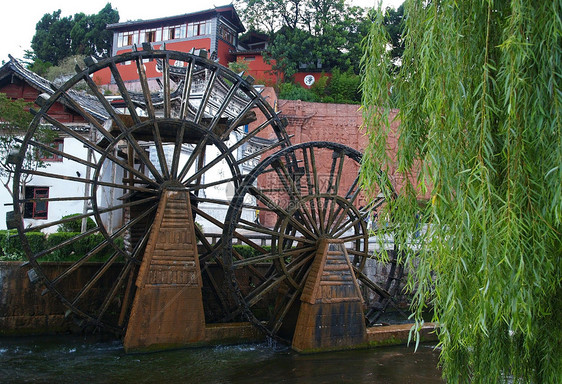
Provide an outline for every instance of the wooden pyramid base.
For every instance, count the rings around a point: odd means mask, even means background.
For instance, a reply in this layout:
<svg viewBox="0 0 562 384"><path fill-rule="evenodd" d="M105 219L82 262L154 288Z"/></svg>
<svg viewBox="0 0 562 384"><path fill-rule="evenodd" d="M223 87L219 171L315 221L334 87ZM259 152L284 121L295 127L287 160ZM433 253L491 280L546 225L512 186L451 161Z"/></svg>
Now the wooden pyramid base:
<svg viewBox="0 0 562 384"><path fill-rule="evenodd" d="M339 240L322 239L319 243L315 258L301 296L301 305L292 344L294 350L305 353L356 348L367 346L367 337L363 307L363 299L343 242Z"/></svg>
<svg viewBox="0 0 562 384"><path fill-rule="evenodd" d="M136 283L137 288L124 340L125 352L157 350L182 347L205 339L205 322L201 290L202 282L197 251L197 247L189 195L188 191L163 191L141 265Z"/></svg>

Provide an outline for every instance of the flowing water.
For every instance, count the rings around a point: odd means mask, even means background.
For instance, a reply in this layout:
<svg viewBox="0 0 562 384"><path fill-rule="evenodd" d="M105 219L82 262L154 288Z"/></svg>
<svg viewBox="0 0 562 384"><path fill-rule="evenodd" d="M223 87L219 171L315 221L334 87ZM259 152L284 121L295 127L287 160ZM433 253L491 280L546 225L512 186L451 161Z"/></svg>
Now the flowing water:
<svg viewBox="0 0 562 384"><path fill-rule="evenodd" d="M297 354L286 347L264 343L179 350L146 354L125 354L120 341L97 342L78 337L47 337L0 338L0 383L53 383L57 384L76 383L184 383L207 384L262 383L266 384L283 383L315 384L328 383L413 383L417 384L442 383L437 365L438 353L431 345L420 345L416 352L410 347L393 347L304 355Z"/></svg>

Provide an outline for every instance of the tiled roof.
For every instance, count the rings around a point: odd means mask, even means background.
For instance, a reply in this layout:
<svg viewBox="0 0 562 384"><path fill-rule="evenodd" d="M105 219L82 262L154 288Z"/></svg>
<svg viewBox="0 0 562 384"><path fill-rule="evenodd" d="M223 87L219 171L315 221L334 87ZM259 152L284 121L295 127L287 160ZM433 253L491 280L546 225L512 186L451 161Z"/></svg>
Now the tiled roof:
<svg viewBox="0 0 562 384"><path fill-rule="evenodd" d="M240 30L240 32L244 32L245 28L236 11L232 4L221 6L215 6L214 8L190 13L165 17L143 20L135 20L109 24L105 28L111 30L116 29L116 30L142 26L148 24L164 24L188 18L201 17L208 15L223 14L227 14L231 20Z"/></svg>
<svg viewBox="0 0 562 384"><path fill-rule="evenodd" d="M46 93L51 96L56 91L56 86L51 82L26 68L16 59L9 55L10 61L0 67L0 79L12 74L14 74L19 77L41 93ZM100 121L106 121L110 116L101 103L97 98L82 91L69 90L68 95L85 110ZM61 98L60 102L72 110L72 106L67 104L63 98Z"/></svg>

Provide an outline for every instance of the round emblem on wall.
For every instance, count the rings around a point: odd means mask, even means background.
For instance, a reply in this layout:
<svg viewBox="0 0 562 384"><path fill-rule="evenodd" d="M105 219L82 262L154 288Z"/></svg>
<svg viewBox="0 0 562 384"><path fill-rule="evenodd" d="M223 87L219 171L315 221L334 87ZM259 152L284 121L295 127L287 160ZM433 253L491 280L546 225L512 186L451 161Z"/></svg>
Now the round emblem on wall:
<svg viewBox="0 0 562 384"><path fill-rule="evenodd" d="M310 87L313 83L314 85L315 79L313 75L312 75L307 75L304 77L304 81L305 85L309 86Z"/></svg>

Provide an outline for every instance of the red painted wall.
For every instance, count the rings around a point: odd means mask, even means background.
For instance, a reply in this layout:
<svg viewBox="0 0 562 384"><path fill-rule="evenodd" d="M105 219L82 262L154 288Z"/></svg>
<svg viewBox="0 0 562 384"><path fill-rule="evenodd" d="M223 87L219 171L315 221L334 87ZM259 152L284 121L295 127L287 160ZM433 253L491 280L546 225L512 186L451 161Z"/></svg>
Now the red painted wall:
<svg viewBox="0 0 562 384"><path fill-rule="evenodd" d="M280 75L272 71L272 65L266 62L261 54L257 53L246 53L248 54L237 53L237 61L245 61L249 64L248 68L247 75L250 75L256 79L256 84L262 84L268 86L273 86L283 79L279 79Z"/></svg>

